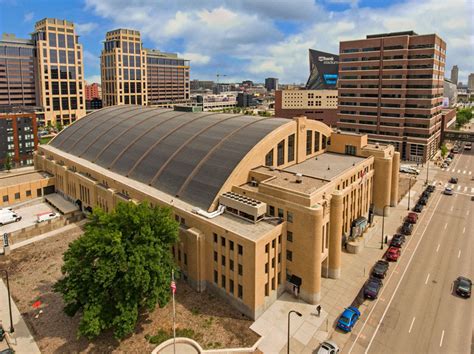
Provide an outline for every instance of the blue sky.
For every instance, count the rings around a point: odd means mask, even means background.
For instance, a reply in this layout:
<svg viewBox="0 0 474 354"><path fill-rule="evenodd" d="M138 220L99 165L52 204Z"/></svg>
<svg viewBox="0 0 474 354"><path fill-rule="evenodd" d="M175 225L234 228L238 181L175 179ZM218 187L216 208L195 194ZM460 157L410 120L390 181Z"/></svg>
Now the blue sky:
<svg viewBox="0 0 474 354"><path fill-rule="evenodd" d="M366 34L392 31L413 30L419 34L438 33L447 43L447 78L452 65L457 64L460 69L460 80L466 83L468 74L474 71L474 0L412 0L400 1L366 0L113 0L36 0L0 0L0 32L13 33L20 37L28 37L33 30L35 21L48 17L66 19L75 23L84 49L84 63L86 80L100 82L99 56L106 31L121 27L137 29L141 31L145 47L178 53L191 61L191 79L206 79L215 80L217 73L226 74L228 82L249 79L261 82L268 76L279 77L281 82L288 83L305 82L308 75L308 48L337 53L339 40L364 38Z"/></svg>

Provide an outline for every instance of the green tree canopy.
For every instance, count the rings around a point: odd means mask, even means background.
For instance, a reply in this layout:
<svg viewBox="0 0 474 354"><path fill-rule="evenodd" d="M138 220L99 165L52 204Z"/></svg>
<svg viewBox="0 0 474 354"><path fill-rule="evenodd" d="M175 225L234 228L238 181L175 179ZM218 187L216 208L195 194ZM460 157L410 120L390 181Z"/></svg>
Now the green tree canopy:
<svg viewBox="0 0 474 354"><path fill-rule="evenodd" d="M466 109L461 109L457 111L456 118L456 124L458 127L462 127L472 119L472 110L469 108L464 108Z"/></svg>
<svg viewBox="0 0 474 354"><path fill-rule="evenodd" d="M170 208L151 207L145 202L137 205L130 203L119 203L112 213L106 213L100 209L94 209L83 236L72 242L63 257L64 263L61 269L64 277L55 284L54 290L62 294L65 305L64 311L71 317L79 311L81 317L78 334L92 339L106 329L113 329L116 338L121 338L133 332L141 309L152 310L157 305L164 306L170 299L171 270L175 268L171 250L172 245L176 243L178 238L178 224L173 220Z"/></svg>
<svg viewBox="0 0 474 354"><path fill-rule="evenodd" d="M10 154L7 153L4 160L4 168L9 172L11 170L12 166L12 160Z"/></svg>

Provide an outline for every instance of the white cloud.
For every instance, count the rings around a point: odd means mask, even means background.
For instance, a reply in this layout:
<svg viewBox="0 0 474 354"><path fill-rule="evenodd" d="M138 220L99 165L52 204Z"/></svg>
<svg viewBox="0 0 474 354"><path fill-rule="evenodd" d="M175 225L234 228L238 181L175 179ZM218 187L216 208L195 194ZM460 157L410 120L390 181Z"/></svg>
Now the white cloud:
<svg viewBox="0 0 474 354"><path fill-rule="evenodd" d="M24 16L23 21L26 22L30 22L32 20L34 16L34 12L28 12L24 14Z"/></svg>
<svg viewBox="0 0 474 354"><path fill-rule="evenodd" d="M75 28L78 34L81 35L86 35L90 33L98 27L98 24L93 22L88 22L86 23L77 23L75 24Z"/></svg>
<svg viewBox="0 0 474 354"><path fill-rule="evenodd" d="M172 2L165 0L85 0L87 8L93 10L96 15L112 20L111 28L126 27L140 30L145 41L151 41L156 49L169 51L171 46L179 46L181 52L192 54L188 58L192 60L191 66L199 66L192 76L202 78L216 72L262 81L266 75L278 75L281 82L305 82L309 73L308 60L308 49L312 48L334 53L338 53L339 41L364 38L367 34L411 30L421 34L436 33L447 42L447 70L455 63L460 67L460 73L474 72L474 65L472 21L471 17L474 10L472 0L402 0L391 6L371 8L360 4L358 0L258 0L199 0L176 0ZM345 11L330 11L325 7L329 3L350 5ZM285 35L279 27L282 22L290 25L292 34Z"/></svg>
<svg viewBox="0 0 474 354"><path fill-rule="evenodd" d="M85 78L86 84L90 84L95 83L101 84L101 76L99 75L93 75Z"/></svg>
<svg viewBox="0 0 474 354"><path fill-rule="evenodd" d="M90 69L91 69L95 71L100 71L100 57L94 54L87 50L84 50L83 53L84 62L84 66L86 66Z"/></svg>
<svg viewBox="0 0 474 354"><path fill-rule="evenodd" d="M210 59L211 59L210 56L204 55L197 53L192 53L188 52L186 53L179 53L179 56L183 58L191 61L191 66L197 65L201 65L209 63Z"/></svg>

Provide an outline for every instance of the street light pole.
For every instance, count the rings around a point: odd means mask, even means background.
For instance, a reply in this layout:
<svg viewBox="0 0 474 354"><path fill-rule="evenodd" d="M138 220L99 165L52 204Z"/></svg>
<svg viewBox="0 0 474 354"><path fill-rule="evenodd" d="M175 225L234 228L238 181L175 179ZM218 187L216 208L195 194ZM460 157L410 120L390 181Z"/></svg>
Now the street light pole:
<svg viewBox="0 0 474 354"><path fill-rule="evenodd" d="M408 205L407 209L409 212L410 208L410 204L411 190L412 185L411 182L414 177L413 176L409 178L409 186L408 201Z"/></svg>
<svg viewBox="0 0 474 354"><path fill-rule="evenodd" d="M300 317L303 315L301 313L294 310L292 310L288 312L288 324L287 341L287 354L291 353L290 352L290 317L291 313L295 313L296 314Z"/></svg>
<svg viewBox="0 0 474 354"><path fill-rule="evenodd" d="M390 205L385 205L383 209L383 213L382 226L381 245L380 249L383 250L384 238L384 224L385 212L385 208Z"/></svg>
<svg viewBox="0 0 474 354"><path fill-rule="evenodd" d="M427 166L426 181L426 185L428 185L429 173L429 161L430 161L428 157L427 162Z"/></svg>
<svg viewBox="0 0 474 354"><path fill-rule="evenodd" d="M10 294L9 279L7 270L0 270L4 272L5 272L6 276L7 288L8 301L9 307L10 327L10 333L14 333L14 329L12 317L11 301Z"/></svg>

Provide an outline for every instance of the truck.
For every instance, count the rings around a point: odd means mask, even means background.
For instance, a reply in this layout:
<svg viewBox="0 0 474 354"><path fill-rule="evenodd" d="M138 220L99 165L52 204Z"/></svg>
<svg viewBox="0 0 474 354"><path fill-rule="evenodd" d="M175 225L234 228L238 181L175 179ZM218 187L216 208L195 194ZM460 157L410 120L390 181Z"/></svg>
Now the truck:
<svg viewBox="0 0 474 354"><path fill-rule="evenodd" d="M0 226L14 222L17 222L21 220L22 218L22 217L13 212L9 212L11 213L0 213Z"/></svg>

